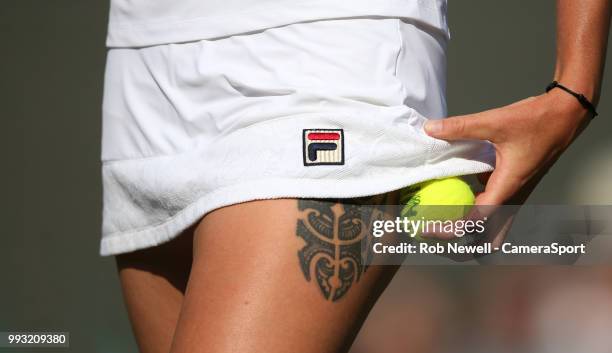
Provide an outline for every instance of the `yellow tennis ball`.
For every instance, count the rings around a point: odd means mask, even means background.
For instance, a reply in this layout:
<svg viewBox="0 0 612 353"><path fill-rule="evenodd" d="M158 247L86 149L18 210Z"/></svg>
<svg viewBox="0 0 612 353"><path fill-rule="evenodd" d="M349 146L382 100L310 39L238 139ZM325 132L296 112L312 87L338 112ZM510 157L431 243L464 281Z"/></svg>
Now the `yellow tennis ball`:
<svg viewBox="0 0 612 353"><path fill-rule="evenodd" d="M400 191L400 201L403 207L400 213L402 217L406 217L411 220L434 221L454 221L462 218L468 213L475 202L475 196L469 185L462 179L458 177L431 180L410 186ZM415 239L418 241L425 241L417 232Z"/></svg>

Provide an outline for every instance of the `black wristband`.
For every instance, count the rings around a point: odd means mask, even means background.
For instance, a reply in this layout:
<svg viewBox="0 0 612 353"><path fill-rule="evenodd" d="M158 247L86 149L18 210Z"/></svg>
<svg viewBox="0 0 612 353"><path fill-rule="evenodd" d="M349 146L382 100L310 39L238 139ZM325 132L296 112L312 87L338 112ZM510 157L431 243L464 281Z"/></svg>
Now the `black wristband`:
<svg viewBox="0 0 612 353"><path fill-rule="evenodd" d="M559 88L573 96L578 100L580 104L592 114L592 118L596 117L598 114L593 104L582 94L577 93L566 87L562 85L557 81L552 81L546 88L547 94L551 90L555 88Z"/></svg>

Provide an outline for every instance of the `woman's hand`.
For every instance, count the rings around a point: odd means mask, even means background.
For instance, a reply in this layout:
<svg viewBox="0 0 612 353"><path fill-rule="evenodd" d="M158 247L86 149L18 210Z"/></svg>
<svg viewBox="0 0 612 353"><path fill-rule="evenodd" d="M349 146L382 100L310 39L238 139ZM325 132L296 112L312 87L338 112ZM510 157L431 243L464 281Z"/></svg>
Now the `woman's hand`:
<svg viewBox="0 0 612 353"><path fill-rule="evenodd" d="M555 89L546 94L529 98L507 106L474 114L429 121L424 130L432 137L448 140L467 140L471 139L488 140L493 143L496 153L496 169L483 179L486 184L485 191L477 196L476 205L522 204L540 180L563 152L588 124L591 119L588 111L573 97L559 89Z"/></svg>
<svg viewBox="0 0 612 353"><path fill-rule="evenodd" d="M546 94L526 99L508 106L479 113L427 122L425 129L429 136L449 140L472 139L492 141L496 152L496 167L494 171L482 177L486 186L484 192L477 196L476 203L479 207L474 207L467 218L487 218L486 237L480 241L491 242L494 247L501 244L510 228L513 218L512 207L499 210L498 205L511 204L520 205L524 202L538 183L562 153L589 123L591 114L571 95L557 88ZM556 0L557 37L557 57L553 79L571 89L584 95L596 106L599 99L602 75L612 12L612 0ZM429 234L434 238L451 239L451 234ZM494 205L486 208L480 205Z"/></svg>
<svg viewBox="0 0 612 353"><path fill-rule="evenodd" d="M502 245L510 229L518 207L499 208L500 205L522 205L537 184L563 152L588 124L591 119L590 114L575 98L559 89L555 89L546 94L526 99L504 107L474 114L429 121L425 127L426 132L432 137L448 140L467 140L471 139L488 140L494 145L496 154L496 169L491 173L481 176L481 181L486 184L485 191L476 196L476 206L466 218L487 220L486 231L478 243L491 242L493 249ZM440 239L449 240L454 238L453 234L431 233L423 236ZM471 259L448 256L462 262Z"/></svg>

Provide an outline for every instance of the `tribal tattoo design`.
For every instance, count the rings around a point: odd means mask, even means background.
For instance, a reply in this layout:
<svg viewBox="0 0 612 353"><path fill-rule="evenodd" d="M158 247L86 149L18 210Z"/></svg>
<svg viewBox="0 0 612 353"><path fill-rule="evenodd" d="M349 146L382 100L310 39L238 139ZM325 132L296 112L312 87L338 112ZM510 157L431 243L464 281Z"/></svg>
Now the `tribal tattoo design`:
<svg viewBox="0 0 612 353"><path fill-rule="evenodd" d="M307 282L314 278L324 297L330 301L335 301L344 296L354 283L358 282L367 269L367 264L372 255L370 230L373 220L385 218L383 206L370 206L374 204L381 204L381 198L386 201L386 196L378 196L378 199L368 198L353 200L298 200L299 215L297 225L297 236L303 239L306 243L303 248L298 251L300 265Z"/></svg>

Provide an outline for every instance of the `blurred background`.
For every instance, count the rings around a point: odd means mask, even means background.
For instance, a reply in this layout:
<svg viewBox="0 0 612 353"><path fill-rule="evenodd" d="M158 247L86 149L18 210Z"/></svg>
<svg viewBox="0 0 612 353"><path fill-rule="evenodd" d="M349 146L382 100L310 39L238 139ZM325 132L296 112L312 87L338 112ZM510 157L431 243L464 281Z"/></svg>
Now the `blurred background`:
<svg viewBox="0 0 612 353"><path fill-rule="evenodd" d="M3 187L2 219L4 226L0 242L0 331L39 330L71 332L71 349L44 349L51 352L137 352L121 296L113 259L98 257L101 218L100 153L100 111L105 52L104 44L108 7L108 0L3 0L0 12L0 90L2 135L0 152L6 162L1 174ZM353 353L418 352L460 353L465 352L612 352L609 330L612 325L612 269L603 267L454 267L404 267L372 312L353 348ZM452 37L449 49L448 96L450 115L484 110L541 93L552 77L554 60L554 0L449 1L449 13ZM599 116L558 162L528 201L541 204L612 204L612 140L609 135L612 130L612 74L606 70Z"/></svg>

